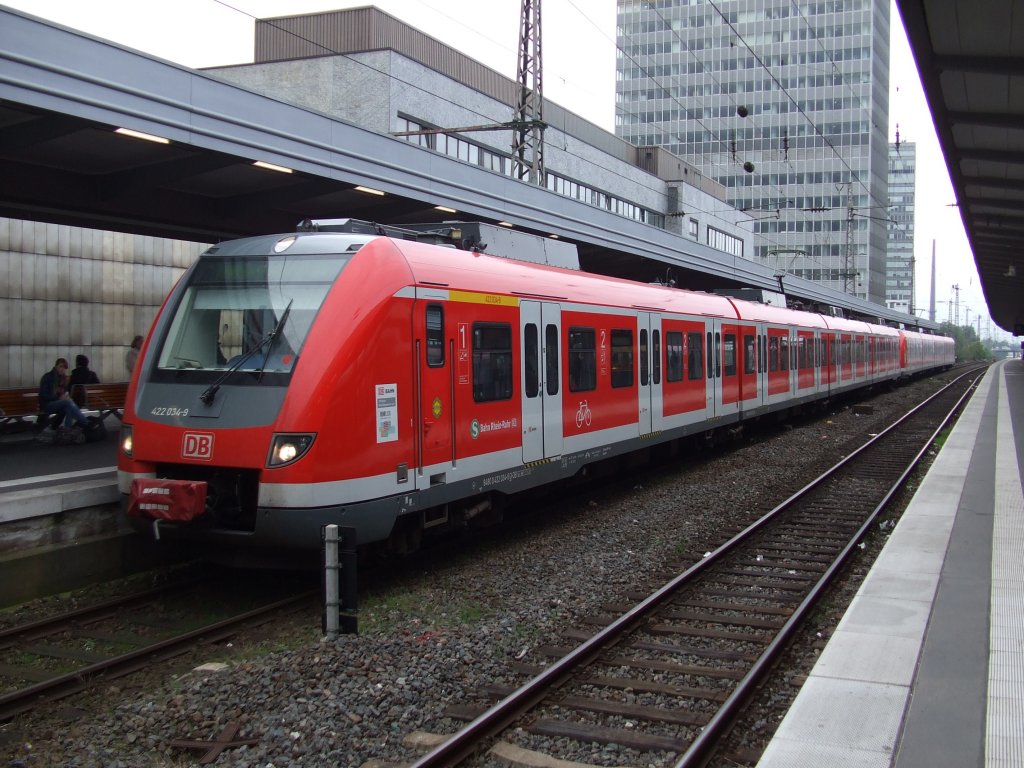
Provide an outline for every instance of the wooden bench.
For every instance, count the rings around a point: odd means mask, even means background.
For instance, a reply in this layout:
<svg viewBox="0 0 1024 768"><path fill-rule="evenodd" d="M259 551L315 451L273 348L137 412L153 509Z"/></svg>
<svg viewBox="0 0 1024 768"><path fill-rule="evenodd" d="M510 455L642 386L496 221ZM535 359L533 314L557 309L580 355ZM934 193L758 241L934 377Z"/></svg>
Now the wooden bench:
<svg viewBox="0 0 1024 768"><path fill-rule="evenodd" d="M40 413L38 405L38 387L31 388L17 388L0 390L0 426L7 428L24 424L33 424L37 422L37 417Z"/></svg>
<svg viewBox="0 0 1024 768"><path fill-rule="evenodd" d="M88 385L86 405L83 412L96 411L102 420L108 415L112 415L123 421L123 415L129 382L120 382L116 383L105 383Z"/></svg>
<svg viewBox="0 0 1024 768"><path fill-rule="evenodd" d="M0 389L0 427L6 429L22 425L34 425L40 429L45 425L46 414L41 413L38 406L38 387L22 388ZM86 403L83 412L89 415L97 415L101 420L110 414L122 420L128 386L128 382L90 385L87 390Z"/></svg>

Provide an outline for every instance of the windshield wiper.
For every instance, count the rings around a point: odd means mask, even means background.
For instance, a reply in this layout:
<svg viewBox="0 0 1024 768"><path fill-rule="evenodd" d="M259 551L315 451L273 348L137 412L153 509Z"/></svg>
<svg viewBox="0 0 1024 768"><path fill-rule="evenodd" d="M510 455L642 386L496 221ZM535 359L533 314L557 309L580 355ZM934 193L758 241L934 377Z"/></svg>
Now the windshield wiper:
<svg viewBox="0 0 1024 768"><path fill-rule="evenodd" d="M283 328L288 317L294 298L288 304L281 317L273 330L266 334L258 344L245 353L228 368L205 390L201 394L199 399L208 406L213 402L218 391L221 386L231 374L238 370L242 365L274 340ZM260 380L267 363L268 352L260 369Z"/></svg>
<svg viewBox="0 0 1024 768"><path fill-rule="evenodd" d="M269 336L270 342L258 373L257 382L261 382L267 364L274 347L274 341L284 327L290 313L290 309L294 300L290 300L279 321Z"/></svg>

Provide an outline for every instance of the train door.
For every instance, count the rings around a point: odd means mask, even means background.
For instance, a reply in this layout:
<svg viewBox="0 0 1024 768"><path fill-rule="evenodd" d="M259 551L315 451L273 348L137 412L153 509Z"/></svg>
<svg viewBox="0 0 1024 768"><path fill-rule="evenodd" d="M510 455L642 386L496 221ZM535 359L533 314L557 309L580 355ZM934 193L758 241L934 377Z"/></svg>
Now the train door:
<svg viewBox="0 0 1024 768"><path fill-rule="evenodd" d="M835 334L822 332L823 355L822 364L823 369L822 374L822 387L825 392L830 394L836 382L836 339Z"/></svg>
<svg viewBox="0 0 1024 768"><path fill-rule="evenodd" d="M446 482L446 473L455 463L454 414L454 338L450 336L446 316L446 305L442 302L418 301L415 308L416 395L418 413L417 478L429 471L431 485Z"/></svg>
<svg viewBox="0 0 1024 768"><path fill-rule="evenodd" d="M759 364L758 345L758 335L756 326L739 326L738 353L740 358L737 362L737 369L740 380L739 397L742 404L747 408L759 406L758 369Z"/></svg>
<svg viewBox="0 0 1024 768"><path fill-rule="evenodd" d="M813 334L814 366L814 391L817 393L823 391L825 382L824 359L824 335L821 331L817 330Z"/></svg>
<svg viewBox="0 0 1024 768"><path fill-rule="evenodd" d="M647 435L662 428L663 408L663 398L661 360L662 355L661 318L659 314L639 312L638 317L639 406L638 419L640 435Z"/></svg>
<svg viewBox="0 0 1024 768"><path fill-rule="evenodd" d="M768 329L767 325L762 323L758 325L758 390L760 394L758 400L759 404L763 406L769 404L769 363L768 359L769 349L769 342Z"/></svg>
<svg viewBox="0 0 1024 768"><path fill-rule="evenodd" d="M561 385L560 306L554 303L530 301L521 301L520 306L521 344L523 363L521 371L523 454L523 463L559 456L562 452L562 402Z"/></svg>
<svg viewBox="0 0 1024 768"><path fill-rule="evenodd" d="M706 376L708 385L706 389L706 417L710 419L723 414L722 362L721 353L721 321L717 319L710 319L706 326L705 343Z"/></svg>
<svg viewBox="0 0 1024 768"><path fill-rule="evenodd" d="M717 380L716 388L720 394L717 404L719 409L717 413L722 415L738 413L740 409L741 391L741 379L740 375L742 339L741 334L743 327L732 323L721 323L716 320L715 347L715 371Z"/></svg>
<svg viewBox="0 0 1024 768"><path fill-rule="evenodd" d="M847 334L841 334L840 339L841 365L840 364L839 379L841 384L846 385L852 382L854 375L854 351L853 347L854 341L854 336Z"/></svg>
<svg viewBox="0 0 1024 768"><path fill-rule="evenodd" d="M797 329L796 333L797 367L796 373L797 379L797 392L802 395L806 395L808 390L813 391L815 384L814 341L814 332Z"/></svg>

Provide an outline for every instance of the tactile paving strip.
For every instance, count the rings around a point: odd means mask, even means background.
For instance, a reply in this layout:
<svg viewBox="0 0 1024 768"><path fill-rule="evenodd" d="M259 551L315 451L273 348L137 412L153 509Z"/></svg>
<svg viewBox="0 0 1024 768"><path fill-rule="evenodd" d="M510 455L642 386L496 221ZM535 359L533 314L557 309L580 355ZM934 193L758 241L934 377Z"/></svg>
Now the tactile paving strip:
<svg viewBox="0 0 1024 768"><path fill-rule="evenodd" d="M1024 765L1024 501L1014 433L1010 415L1007 376L1024 376L1005 363L1000 383L995 476L995 498L990 616L990 653L985 764L991 768L999 768Z"/></svg>

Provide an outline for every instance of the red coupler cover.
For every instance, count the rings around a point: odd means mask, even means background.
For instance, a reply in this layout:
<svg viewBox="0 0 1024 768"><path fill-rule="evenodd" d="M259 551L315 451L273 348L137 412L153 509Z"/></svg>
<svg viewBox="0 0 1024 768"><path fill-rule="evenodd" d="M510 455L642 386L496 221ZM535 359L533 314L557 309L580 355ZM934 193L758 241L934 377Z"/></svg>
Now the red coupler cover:
<svg viewBox="0 0 1024 768"><path fill-rule="evenodd" d="M144 518L187 522L203 514L205 510L207 482L162 479L136 478L132 479L128 510L129 515Z"/></svg>

